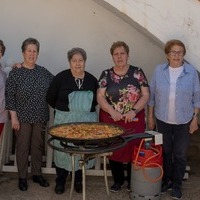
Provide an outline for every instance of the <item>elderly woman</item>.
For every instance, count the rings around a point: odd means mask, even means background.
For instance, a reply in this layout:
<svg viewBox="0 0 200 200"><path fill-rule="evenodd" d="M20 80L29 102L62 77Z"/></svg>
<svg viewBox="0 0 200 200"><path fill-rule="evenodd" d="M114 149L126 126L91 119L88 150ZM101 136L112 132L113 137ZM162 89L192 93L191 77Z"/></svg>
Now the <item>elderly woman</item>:
<svg viewBox="0 0 200 200"><path fill-rule="evenodd" d="M110 51L115 66L103 71L100 77L99 82L99 88L97 94L97 100L100 106L99 121L119 125L123 127L128 131L130 131L134 134L144 132L145 128L145 114L144 109L147 102L149 98L149 92L147 80L143 71L141 68L128 64L129 52L129 48L127 44L123 41L119 41L112 44ZM127 190L130 190L130 184L131 162L134 146L134 144L138 142L134 141L129 143L124 147L118 150L113 152L113 155L109 157L110 165L114 182L110 189L113 192L118 192L121 188L124 183L124 168L123 161L128 163L127 169L128 177L128 181Z"/></svg>
<svg viewBox="0 0 200 200"><path fill-rule="evenodd" d="M172 189L171 196L174 199L178 199L182 197L181 186L185 171L186 163L186 154L191 136L198 128L198 114L200 106L200 87L198 75L196 69L190 64L184 61L184 57L186 53L185 45L180 40L169 40L165 46L165 52L168 62L157 66L151 80L150 87L151 96L149 102L148 124L150 129L154 129L156 122L158 131L163 134L163 155L164 159L163 162L164 174L161 192L165 193L168 189Z"/></svg>
<svg viewBox="0 0 200 200"><path fill-rule="evenodd" d="M8 78L6 82L6 109L10 111L12 127L15 131L16 137L16 153L17 165L19 176L19 184L18 186L20 190L25 191L28 189L27 181L28 165L28 157L30 151L31 159L31 169L33 176L33 182L37 183L43 187L48 187L49 183L45 180L41 174L42 158L44 147L44 128L46 123L49 119L49 110L48 105L46 101L46 96L49 85L53 78L53 75L46 69L36 64L36 61L38 57L40 47L39 43L36 39L32 38L28 38L23 42L21 47L24 60L22 63L20 68L14 68L10 73Z"/></svg>
<svg viewBox="0 0 200 200"><path fill-rule="evenodd" d="M7 120L7 111L5 109L5 86L6 78L6 74L3 70L0 62L0 137L1 139L1 135L4 125L4 124ZM1 60L5 52L6 47L5 46L2 40L0 40L0 60Z"/></svg>
<svg viewBox="0 0 200 200"><path fill-rule="evenodd" d="M77 122L97 122L96 106L97 104L96 99L97 79L92 75L85 70L85 65L87 56L85 50L81 48L72 48L68 53L68 58L70 69L65 70L56 75L50 86L47 97L48 104L55 109L55 125L64 123ZM54 159L56 167L56 171L57 175L56 182L55 191L57 194L61 194L64 192L66 179L69 171L72 171L71 160L71 155L62 152L56 151L54 153ZM82 191L82 172L79 168L79 158L76 157L75 162L75 188L76 192L81 193ZM88 162L88 167L92 167L94 163L93 161ZM58 140L55 145L60 146Z"/></svg>

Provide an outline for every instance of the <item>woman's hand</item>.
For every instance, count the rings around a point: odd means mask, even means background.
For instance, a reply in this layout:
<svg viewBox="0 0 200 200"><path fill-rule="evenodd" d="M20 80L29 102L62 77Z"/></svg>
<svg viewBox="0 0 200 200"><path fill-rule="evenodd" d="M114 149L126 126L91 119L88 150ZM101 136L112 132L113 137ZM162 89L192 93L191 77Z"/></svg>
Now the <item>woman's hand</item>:
<svg viewBox="0 0 200 200"><path fill-rule="evenodd" d="M123 117L125 121L125 123L130 122L132 122L134 119L136 115L135 111L133 110L132 110L128 112L124 114L123 113Z"/></svg>
<svg viewBox="0 0 200 200"><path fill-rule="evenodd" d="M102 109L106 112L110 114L111 118L115 121L119 121L124 119L122 114L114 109L107 101L105 97L106 89L107 88L99 88L97 91L97 101L99 105L101 108Z"/></svg>
<svg viewBox="0 0 200 200"><path fill-rule="evenodd" d="M12 122L12 128L17 131L20 129L20 124L18 120L19 119L15 119L11 120Z"/></svg>
<svg viewBox="0 0 200 200"><path fill-rule="evenodd" d="M154 130L156 124L154 114L154 107L152 106L148 106L148 109L147 122L149 130Z"/></svg>
<svg viewBox="0 0 200 200"><path fill-rule="evenodd" d="M112 119L115 121L119 121L124 119L123 115L119 112L113 109L112 110L112 111L108 113L110 114Z"/></svg>
<svg viewBox="0 0 200 200"><path fill-rule="evenodd" d="M17 115L15 111L10 111L11 116L11 120L12 128L13 129L17 131L20 129L20 123L18 119Z"/></svg>
<svg viewBox="0 0 200 200"><path fill-rule="evenodd" d="M193 117L193 118L190 124L189 129L189 133L192 134L198 129L198 118L197 117Z"/></svg>
<svg viewBox="0 0 200 200"><path fill-rule="evenodd" d="M22 66L22 64L20 63L14 63L12 67L15 68L21 68Z"/></svg>
<svg viewBox="0 0 200 200"><path fill-rule="evenodd" d="M154 130L155 126L155 121L154 117L148 117L148 126L149 130Z"/></svg>

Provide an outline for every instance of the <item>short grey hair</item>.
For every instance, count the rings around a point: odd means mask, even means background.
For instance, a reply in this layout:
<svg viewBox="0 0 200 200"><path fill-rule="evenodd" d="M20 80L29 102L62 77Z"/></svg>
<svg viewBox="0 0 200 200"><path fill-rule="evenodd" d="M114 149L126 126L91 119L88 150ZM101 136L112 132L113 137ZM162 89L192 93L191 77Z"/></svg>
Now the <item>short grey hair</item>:
<svg viewBox="0 0 200 200"><path fill-rule="evenodd" d="M77 47L73 48L72 49L68 51L67 56L68 54L68 59L69 63L70 61L75 54L79 54L82 55L82 56L85 62L87 58L87 56L86 51L84 49Z"/></svg>
<svg viewBox="0 0 200 200"><path fill-rule="evenodd" d="M37 46L36 47L39 54L40 46L40 44L37 39L33 38L27 38L27 39L23 41L21 48L23 53L24 53L26 49L29 44L33 44Z"/></svg>

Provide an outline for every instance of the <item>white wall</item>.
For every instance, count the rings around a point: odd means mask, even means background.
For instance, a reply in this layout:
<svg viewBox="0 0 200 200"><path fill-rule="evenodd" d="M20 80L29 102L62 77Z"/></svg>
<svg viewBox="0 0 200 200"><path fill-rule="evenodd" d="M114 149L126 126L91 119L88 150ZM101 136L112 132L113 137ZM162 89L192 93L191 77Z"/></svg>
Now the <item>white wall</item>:
<svg viewBox="0 0 200 200"><path fill-rule="evenodd" d="M97 76L98 78L102 70L112 66L112 62L109 50L110 47L113 42L119 40L124 40L130 47L130 63L136 65L141 66L144 70L149 78L156 64L164 61L165 57L163 51L155 41L144 35L131 25L102 6L91 0L1 0L0 6L0 38L4 41L7 48L4 58L8 63L17 61L21 61L21 43L28 37L35 37L41 42L41 51L38 59L38 63L47 67L54 74L68 67L67 58L66 54L69 49L76 46L82 47L88 52L87 70Z"/></svg>
<svg viewBox="0 0 200 200"><path fill-rule="evenodd" d="M182 40L185 44L187 49L187 53L185 57L189 62L196 66L197 69L200 70L200 21L199 23L200 15L200 0L104 0L103 2L106 2L111 5L115 8L121 13L128 16L135 22L139 24L143 29L145 31L150 33L159 39L161 42L166 43L168 40L176 38ZM101 0L94 0L98 2L102 2Z"/></svg>

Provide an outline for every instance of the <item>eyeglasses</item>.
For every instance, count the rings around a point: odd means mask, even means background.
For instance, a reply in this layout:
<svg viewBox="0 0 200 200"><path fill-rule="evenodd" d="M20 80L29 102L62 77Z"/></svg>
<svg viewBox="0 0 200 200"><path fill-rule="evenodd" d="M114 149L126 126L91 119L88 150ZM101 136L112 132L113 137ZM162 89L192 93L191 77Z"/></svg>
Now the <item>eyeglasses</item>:
<svg viewBox="0 0 200 200"><path fill-rule="evenodd" d="M178 55L179 56L183 56L184 52L183 54L183 51L170 51L169 54L173 56Z"/></svg>

